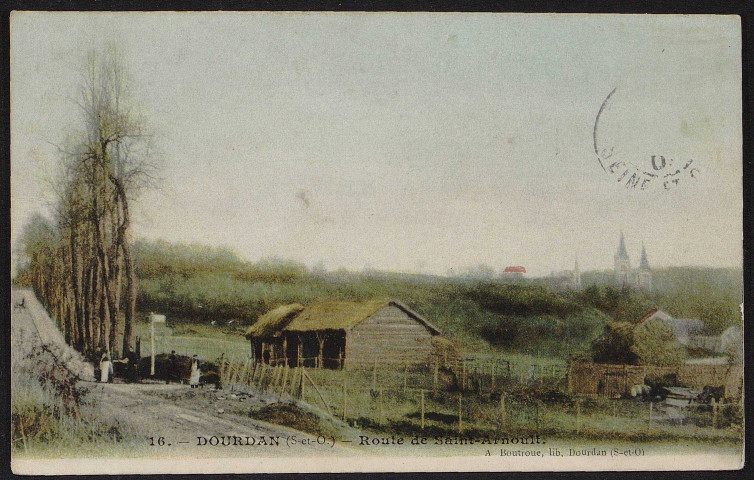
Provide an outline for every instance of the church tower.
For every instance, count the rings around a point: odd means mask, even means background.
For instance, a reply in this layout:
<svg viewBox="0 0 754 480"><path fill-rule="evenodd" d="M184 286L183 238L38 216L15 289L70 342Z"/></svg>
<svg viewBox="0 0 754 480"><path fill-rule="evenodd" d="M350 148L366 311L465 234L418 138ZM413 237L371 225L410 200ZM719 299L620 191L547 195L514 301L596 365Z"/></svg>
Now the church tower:
<svg viewBox="0 0 754 480"><path fill-rule="evenodd" d="M614 257L614 270L615 282L618 287L631 287L631 270L630 261L626 247L623 233L621 230L618 249Z"/></svg>
<svg viewBox="0 0 754 480"><path fill-rule="evenodd" d="M637 274L637 281L638 287L648 292L652 292L652 276L650 268L647 257L646 249L643 243L642 248L640 265Z"/></svg>
<svg viewBox="0 0 754 480"><path fill-rule="evenodd" d="M581 274L578 263L578 254L575 255L575 260L573 274L573 285L574 289L579 290L582 288L582 283Z"/></svg>

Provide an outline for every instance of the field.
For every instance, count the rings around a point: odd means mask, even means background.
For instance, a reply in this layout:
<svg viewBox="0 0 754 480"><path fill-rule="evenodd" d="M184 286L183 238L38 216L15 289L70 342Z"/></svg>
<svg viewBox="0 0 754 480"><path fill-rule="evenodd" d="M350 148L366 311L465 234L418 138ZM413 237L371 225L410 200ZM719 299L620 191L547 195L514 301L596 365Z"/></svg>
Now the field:
<svg viewBox="0 0 754 480"><path fill-rule="evenodd" d="M307 368L301 400L324 417L334 417L355 427L378 433L480 436L502 434L530 435L538 434L554 438L635 441L672 441L719 442L734 445L742 439L737 407L715 413L704 410L682 413L659 404L652 404L651 421L649 402L626 399L614 400L573 396L567 392L566 362L561 358L510 353L476 354L467 356L464 375L443 371L436 373L427 369L393 368L369 368L358 370L336 370ZM237 391L265 390L284 402L293 400L300 387L301 369L250 365L248 361L248 343L242 336L230 334L217 327L180 327L156 339L157 353L173 350L180 354L196 354L202 359L215 360L223 354L228 362L224 372L226 386ZM148 338L147 324L141 324L136 334Z"/></svg>
<svg viewBox="0 0 754 480"><path fill-rule="evenodd" d="M544 375L527 381L515 376L469 373L462 379L443 371L436 378L433 372L423 369L389 369L339 370L291 368L247 365L228 365L223 373L227 387L237 391L266 391L284 403L298 398L320 412L323 417L335 417L354 427L377 434L482 437L539 435L555 439L632 441L637 442L682 442L687 441L734 445L742 440L741 414L738 404L713 411L709 407L681 410L663 404L633 399L607 399L578 397L567 393L567 381L556 371L556 376Z"/></svg>
<svg viewBox="0 0 754 480"><path fill-rule="evenodd" d="M168 328L164 330L156 330L159 334L155 336L155 353L169 353L174 350L181 355L191 356L195 354L201 359L213 361L224 354L226 359L236 362L242 362L249 356L250 348L249 342L239 333L233 334L225 333L219 328L200 324L198 325L182 325L176 328ZM148 356L150 352L150 329L148 323L141 322L136 325L133 334L141 339L141 356Z"/></svg>

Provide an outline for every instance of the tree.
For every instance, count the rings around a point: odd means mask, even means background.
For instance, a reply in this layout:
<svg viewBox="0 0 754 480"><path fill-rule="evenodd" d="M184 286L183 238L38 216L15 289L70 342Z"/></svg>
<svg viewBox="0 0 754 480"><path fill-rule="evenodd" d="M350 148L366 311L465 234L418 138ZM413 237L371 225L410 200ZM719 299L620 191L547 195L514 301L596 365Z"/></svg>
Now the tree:
<svg viewBox="0 0 754 480"><path fill-rule="evenodd" d="M686 358L686 350L675 338L672 326L663 321L650 321L636 326L634 330L634 343L630 349L636 356L639 364L648 365L677 365L683 363Z"/></svg>
<svg viewBox="0 0 754 480"><path fill-rule="evenodd" d="M123 272L126 280L124 325L122 352L130 351L133 324L136 314L137 281L131 249L131 214L129 206L130 197L154 178L152 174L156 167L152 154L152 136L147 133L146 123L131 107L130 82L118 51L113 45L103 51L90 53L86 77L83 83L80 106L85 128L83 141L77 154L73 159L89 173L83 177L88 179L93 202L91 216L94 228L94 241L102 270L101 277L110 321L109 346L116 353L115 340L118 328L122 277ZM110 230L106 231L108 221Z"/></svg>
<svg viewBox="0 0 754 480"><path fill-rule="evenodd" d="M135 320L137 287L131 242L132 224L130 202L140 189L152 184L157 165L153 156L152 136L147 133L146 121L134 111L130 96L131 84L116 47L110 46L104 49L90 52L77 103L81 116L81 128L73 133L65 148L60 148L62 167L54 185L58 197L54 227L33 218L26 240L29 269L33 271L32 283L51 311L59 320L69 343L91 357L98 350L107 350L117 357L119 352L118 337L122 310L123 320L122 352L130 351L133 324ZM53 255L40 248L38 238L45 237L40 232L43 227L54 232L54 241L48 238L42 242L54 249Z"/></svg>
<svg viewBox="0 0 754 480"><path fill-rule="evenodd" d="M592 345L593 361L600 363L605 363L655 365L676 365L683 362L686 357L686 349L675 340L672 327L666 323L656 321L635 325L629 322L618 322L614 321L605 325L603 334L594 341Z"/></svg>
<svg viewBox="0 0 754 480"><path fill-rule="evenodd" d="M592 345L593 357L594 361L600 363L635 364L637 359L636 354L631 350L634 343L634 325L628 322L617 322L613 321L604 326L603 334L594 341Z"/></svg>

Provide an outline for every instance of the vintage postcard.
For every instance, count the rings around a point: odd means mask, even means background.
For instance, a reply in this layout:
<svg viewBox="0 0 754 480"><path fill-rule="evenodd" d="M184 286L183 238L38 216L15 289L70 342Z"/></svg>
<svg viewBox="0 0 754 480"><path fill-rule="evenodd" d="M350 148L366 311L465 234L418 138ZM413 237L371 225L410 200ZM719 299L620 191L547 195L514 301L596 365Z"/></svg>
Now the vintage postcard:
<svg viewBox="0 0 754 480"><path fill-rule="evenodd" d="M14 12L11 16L11 166L12 180L11 446L13 471L20 474L639 470L738 469L744 464L741 24L738 16L397 13L78 13Z"/></svg>

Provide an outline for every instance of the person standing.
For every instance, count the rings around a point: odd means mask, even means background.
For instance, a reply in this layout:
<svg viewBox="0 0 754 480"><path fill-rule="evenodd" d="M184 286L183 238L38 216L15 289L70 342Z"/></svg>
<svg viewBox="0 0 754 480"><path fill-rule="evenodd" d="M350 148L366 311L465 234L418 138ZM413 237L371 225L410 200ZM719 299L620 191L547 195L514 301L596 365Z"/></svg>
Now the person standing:
<svg viewBox="0 0 754 480"><path fill-rule="evenodd" d="M102 356L100 363L100 383L112 383L113 365L107 352L104 352Z"/></svg>
<svg viewBox="0 0 754 480"><path fill-rule="evenodd" d="M166 382L168 385L172 381L179 382L180 377L177 372L178 367L177 364L177 359L175 351L173 349L168 357L167 374Z"/></svg>
<svg viewBox="0 0 754 480"><path fill-rule="evenodd" d="M129 350L125 356L127 360L126 378L128 382L136 382L138 379L138 368L139 358L137 354L133 350Z"/></svg>
<svg viewBox="0 0 754 480"><path fill-rule="evenodd" d="M196 388L199 386L199 382L201 373L198 363L197 355L193 355L191 367L190 384L191 388Z"/></svg>

